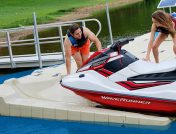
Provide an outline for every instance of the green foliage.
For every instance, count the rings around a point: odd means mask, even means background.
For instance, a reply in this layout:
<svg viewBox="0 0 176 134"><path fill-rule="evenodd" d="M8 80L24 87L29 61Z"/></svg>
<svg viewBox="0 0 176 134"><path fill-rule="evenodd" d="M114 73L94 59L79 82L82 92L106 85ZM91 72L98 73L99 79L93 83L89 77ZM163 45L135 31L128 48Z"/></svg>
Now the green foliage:
<svg viewBox="0 0 176 134"><path fill-rule="evenodd" d="M36 12L38 25L39 24L43 23L47 23L55 20L60 16L65 14L68 12L70 12L75 9L81 7L89 6L93 6L101 3L105 3L107 1L105 0L1 0L0 5L0 28L5 28L16 27L21 26L30 25L33 23L32 14L34 12ZM114 0L109 0L109 2L112 1L116 1Z"/></svg>

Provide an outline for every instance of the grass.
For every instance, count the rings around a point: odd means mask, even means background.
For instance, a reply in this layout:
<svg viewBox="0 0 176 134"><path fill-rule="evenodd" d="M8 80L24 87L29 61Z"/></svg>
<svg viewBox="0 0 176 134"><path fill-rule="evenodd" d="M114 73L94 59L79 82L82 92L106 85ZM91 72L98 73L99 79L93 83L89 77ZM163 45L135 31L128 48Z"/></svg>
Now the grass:
<svg viewBox="0 0 176 134"><path fill-rule="evenodd" d="M106 0L1 0L0 5L0 29L7 28L22 26L30 25L33 24L33 20L32 13L35 12L37 16L37 22L38 24L51 22L57 20L59 16L63 15L77 8L82 7L88 6L92 6L106 2ZM107 0L110 2L116 0Z"/></svg>

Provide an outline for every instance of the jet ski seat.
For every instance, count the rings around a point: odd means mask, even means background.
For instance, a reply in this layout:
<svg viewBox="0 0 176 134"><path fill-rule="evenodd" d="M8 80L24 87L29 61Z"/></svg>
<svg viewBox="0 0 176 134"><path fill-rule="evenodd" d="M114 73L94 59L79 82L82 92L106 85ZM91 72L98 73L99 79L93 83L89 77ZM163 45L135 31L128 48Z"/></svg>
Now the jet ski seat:
<svg viewBox="0 0 176 134"><path fill-rule="evenodd" d="M173 60L160 62L161 63L155 63L142 60L139 60L129 65L128 67L130 70L135 72L139 74L139 75L144 74L160 73L168 72L176 70L176 59Z"/></svg>

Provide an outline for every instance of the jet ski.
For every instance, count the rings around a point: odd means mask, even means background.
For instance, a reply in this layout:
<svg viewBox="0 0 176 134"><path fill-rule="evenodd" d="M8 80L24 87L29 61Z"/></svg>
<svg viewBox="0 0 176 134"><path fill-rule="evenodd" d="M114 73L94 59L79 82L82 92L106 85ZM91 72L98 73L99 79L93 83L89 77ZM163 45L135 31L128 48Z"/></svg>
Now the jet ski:
<svg viewBox="0 0 176 134"><path fill-rule="evenodd" d="M119 40L108 48L95 52L87 61L76 73L69 75L65 77L61 80L61 85L66 88L76 93L76 94L94 102L107 106L127 110L135 110L141 111L163 113L172 114L176 114L176 59L168 61L164 61L160 63L154 63L138 59L138 58L126 50L122 49L123 46L129 43L132 39L127 38Z"/></svg>

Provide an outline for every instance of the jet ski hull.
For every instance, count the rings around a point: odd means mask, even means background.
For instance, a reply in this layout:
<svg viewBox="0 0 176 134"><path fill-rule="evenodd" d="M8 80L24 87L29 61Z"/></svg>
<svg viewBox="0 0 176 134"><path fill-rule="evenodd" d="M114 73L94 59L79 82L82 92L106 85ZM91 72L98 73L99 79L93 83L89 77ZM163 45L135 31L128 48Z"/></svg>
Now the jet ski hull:
<svg viewBox="0 0 176 134"><path fill-rule="evenodd" d="M61 85L64 87L74 92L78 95L83 97L94 102L96 102L103 105L113 107L113 108L124 109L135 111L144 111L154 113L158 113L173 114L171 115L176 114L176 101L172 100L164 99L160 99L151 97L139 96L133 95L132 97L131 95L119 94L118 93L114 94L103 92L91 91L75 89Z"/></svg>

